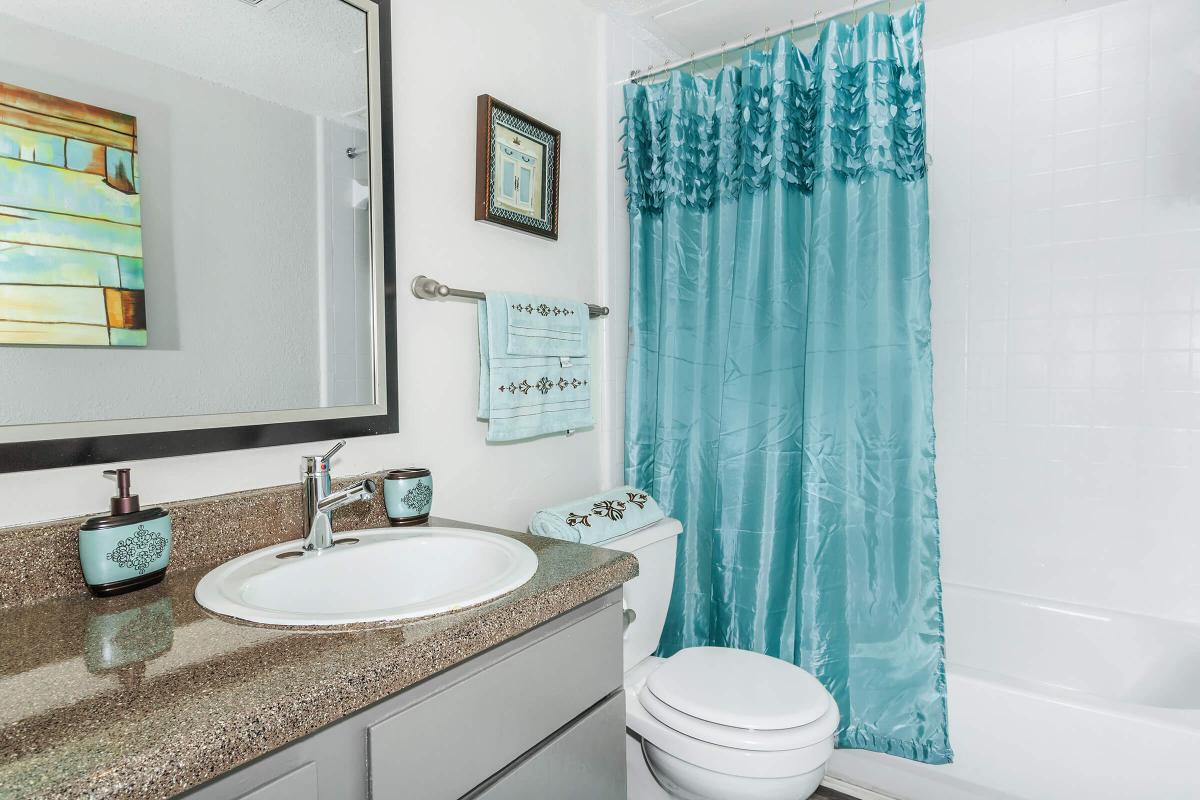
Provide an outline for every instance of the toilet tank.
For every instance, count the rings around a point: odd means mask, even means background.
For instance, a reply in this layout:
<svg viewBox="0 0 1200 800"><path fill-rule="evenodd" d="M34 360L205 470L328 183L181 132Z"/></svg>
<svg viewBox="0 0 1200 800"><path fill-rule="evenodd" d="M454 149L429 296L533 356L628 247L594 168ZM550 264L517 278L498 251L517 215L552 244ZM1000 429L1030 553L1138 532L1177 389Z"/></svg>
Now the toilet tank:
<svg viewBox="0 0 1200 800"><path fill-rule="evenodd" d="M677 538L682 531L682 525L678 520L667 518L623 536L603 543L602 547L629 552L635 555L639 562L639 576L624 584L623 601L626 612L626 626L624 634L624 667L626 671L654 653L658 646L665 620L673 586Z"/></svg>

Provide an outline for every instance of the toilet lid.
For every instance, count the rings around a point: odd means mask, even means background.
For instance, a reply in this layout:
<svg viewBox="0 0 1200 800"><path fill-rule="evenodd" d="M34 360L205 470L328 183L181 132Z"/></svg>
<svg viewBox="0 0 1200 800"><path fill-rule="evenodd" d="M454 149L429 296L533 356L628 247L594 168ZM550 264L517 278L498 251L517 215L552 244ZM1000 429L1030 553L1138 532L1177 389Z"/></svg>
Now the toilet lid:
<svg viewBox="0 0 1200 800"><path fill-rule="evenodd" d="M659 722L688 738L727 748L761 753L789 751L796 755L830 740L838 728L839 714L836 703L830 702L824 714L814 722L799 727L776 730L760 730L728 726L706 721L679 711L657 699L655 695L643 687L636 697L640 707Z"/></svg>
<svg viewBox="0 0 1200 800"><path fill-rule="evenodd" d="M682 650L669 658L647 678L645 689L669 707L703 721L729 727L765 731L779 731L808 725L823 717L830 708L832 697L816 678L793 664L765 655L731 648L713 647L696 647Z"/></svg>

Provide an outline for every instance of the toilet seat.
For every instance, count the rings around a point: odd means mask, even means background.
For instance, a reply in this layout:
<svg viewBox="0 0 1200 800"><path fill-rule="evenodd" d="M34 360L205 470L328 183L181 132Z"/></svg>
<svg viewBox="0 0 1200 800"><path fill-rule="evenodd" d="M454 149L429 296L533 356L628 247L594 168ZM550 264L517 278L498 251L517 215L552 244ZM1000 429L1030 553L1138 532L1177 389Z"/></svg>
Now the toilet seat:
<svg viewBox="0 0 1200 800"><path fill-rule="evenodd" d="M764 731L790 730L813 723L825 713L832 698L815 677L793 664L764 654L724 647L694 647L681 650L666 660L647 678L646 688L665 704L692 717L723 726Z"/></svg>
<svg viewBox="0 0 1200 800"><path fill-rule="evenodd" d="M782 751L754 751L716 745L684 734L659 721L648 712L638 699L636 692L628 692L626 698L626 726L646 742L679 760L725 775L763 779L791 777L821 768L831 756L834 748L832 735L807 748Z"/></svg>
<svg viewBox="0 0 1200 800"><path fill-rule="evenodd" d="M830 694L814 677L797 666L766 655L728 648L700 647L681 650L652 672L639 692L639 701L656 720L690 737L721 746L756 751L784 751L809 747L829 737L836 729L840 717Z"/></svg>
<svg viewBox="0 0 1200 800"><path fill-rule="evenodd" d="M768 779L796 776L821 768L832 753L839 716L836 704L818 681L798 667L767 656L724 648L688 648L665 660L653 659L654 663L638 665L629 675L633 680L627 687L627 727L672 758L727 775ZM744 726L725 724L727 720L743 720Z"/></svg>
<svg viewBox="0 0 1200 800"><path fill-rule="evenodd" d="M702 720L679 711L663 702L644 686L638 695L638 700L648 713L661 723L689 737L716 745L743 750L766 752L776 752L800 749L812 746L828 738L836 731L839 720L839 715L836 704L829 702L822 716L807 725L781 730L760 730L727 726Z"/></svg>

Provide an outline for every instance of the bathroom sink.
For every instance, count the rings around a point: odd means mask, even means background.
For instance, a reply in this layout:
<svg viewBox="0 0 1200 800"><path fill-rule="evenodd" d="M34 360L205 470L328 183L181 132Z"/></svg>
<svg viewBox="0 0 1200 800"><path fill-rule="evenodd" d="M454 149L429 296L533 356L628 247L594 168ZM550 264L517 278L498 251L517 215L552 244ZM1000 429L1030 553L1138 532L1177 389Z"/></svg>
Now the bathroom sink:
<svg viewBox="0 0 1200 800"><path fill-rule="evenodd" d="M528 581L537 570L537 557L530 548L513 538L491 533L453 528L425 527L403 531L392 528L355 531L338 534L337 545L321 552L302 552L300 541L292 541L254 551L216 567L202 578L195 591L196 601L209 611L253 622L289 626L323 626L410 619L446 612L485 602L513 590Z"/></svg>

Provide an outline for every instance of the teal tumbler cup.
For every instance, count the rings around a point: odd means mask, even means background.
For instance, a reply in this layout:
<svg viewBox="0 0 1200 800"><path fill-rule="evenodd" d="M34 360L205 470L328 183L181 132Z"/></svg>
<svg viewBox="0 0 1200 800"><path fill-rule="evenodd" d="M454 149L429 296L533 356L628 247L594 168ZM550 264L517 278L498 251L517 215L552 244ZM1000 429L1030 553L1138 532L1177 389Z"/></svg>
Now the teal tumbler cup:
<svg viewBox="0 0 1200 800"><path fill-rule="evenodd" d="M384 496L387 515L392 526L405 526L422 524L428 521L432 505L433 493L432 475L428 468L411 467L391 470L384 475Z"/></svg>

